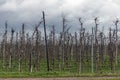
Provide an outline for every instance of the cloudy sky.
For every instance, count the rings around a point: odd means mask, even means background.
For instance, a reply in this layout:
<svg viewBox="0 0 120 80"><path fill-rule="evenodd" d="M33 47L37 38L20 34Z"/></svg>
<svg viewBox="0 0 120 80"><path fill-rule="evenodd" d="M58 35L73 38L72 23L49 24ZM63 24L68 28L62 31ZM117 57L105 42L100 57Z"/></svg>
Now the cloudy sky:
<svg viewBox="0 0 120 80"><path fill-rule="evenodd" d="M62 16L65 15L68 20L69 27L70 26L72 26L72 31L75 31L79 29L79 25L78 18L81 17L82 17L83 21L85 24L85 26L87 29L92 27L94 26L93 21L94 18L97 17L99 18L99 22L101 26L105 26L105 28L111 27L113 23L113 22L116 18L120 18L120 0L0 0L0 29L3 29L5 21L8 21L9 27L10 28L12 27L16 29L20 29L21 24L24 23L26 24L26 30L32 30L34 25L38 23L41 20L42 16L41 12L45 10L47 27L49 29L51 25L55 24L54 25L56 26L57 30L62 29L60 28L61 26ZM31 26L33 27L30 27Z"/></svg>

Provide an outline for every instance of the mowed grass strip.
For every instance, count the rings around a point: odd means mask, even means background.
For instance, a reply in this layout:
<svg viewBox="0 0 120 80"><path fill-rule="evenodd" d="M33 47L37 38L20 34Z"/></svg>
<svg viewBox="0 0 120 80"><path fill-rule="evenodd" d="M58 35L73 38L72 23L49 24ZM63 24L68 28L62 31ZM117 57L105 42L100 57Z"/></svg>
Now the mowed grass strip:
<svg viewBox="0 0 120 80"><path fill-rule="evenodd" d="M120 74L116 73L112 74L114 73L103 74L89 73L81 73L83 74L77 73L63 72L0 72L0 78L49 78L64 77L119 77L120 75Z"/></svg>

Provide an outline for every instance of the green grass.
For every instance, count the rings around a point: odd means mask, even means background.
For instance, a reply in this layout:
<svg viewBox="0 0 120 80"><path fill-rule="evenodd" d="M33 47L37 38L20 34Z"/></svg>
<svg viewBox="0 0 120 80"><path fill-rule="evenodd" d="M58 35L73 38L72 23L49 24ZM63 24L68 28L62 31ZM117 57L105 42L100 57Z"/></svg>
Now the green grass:
<svg viewBox="0 0 120 80"><path fill-rule="evenodd" d="M76 73L64 72L30 72L32 73L26 72L0 72L0 78L25 78L29 77L30 78L35 78L46 77L44 78L51 77L104 77L102 76L111 77L115 77L120 76L120 72L119 74L117 73L111 74L113 73L103 74L99 74L91 73L93 74L89 73L86 73L82 74L84 73L80 74Z"/></svg>
<svg viewBox="0 0 120 80"><path fill-rule="evenodd" d="M73 60L73 61L68 62L69 64L69 65L68 67L65 63L64 69L62 70L58 68L58 64L60 63L62 67L62 60L61 62L55 61L55 66L54 70L53 70L49 72L47 72L46 60L41 60L39 64L39 71L36 71L34 67L33 69L33 72L30 72L29 69L29 65L27 62L25 66L25 61L23 60L21 64L21 69L22 69L20 73L18 70L18 61L16 58L12 63L12 68L9 68L9 64L7 63L10 63L6 61L4 69L2 66L2 60L0 60L0 77L6 78L7 76L7 78L11 77L9 78L20 77L89 77L104 76L120 76L120 64L118 64L116 68L115 73L111 73L111 71L109 65L109 60L107 59L104 63L104 65L100 65L100 68L98 72L97 73L91 73L91 64L88 64L92 61L89 60L89 62L85 62L84 67L84 69L82 73L79 73L78 68L77 62ZM95 68L94 71L95 72Z"/></svg>

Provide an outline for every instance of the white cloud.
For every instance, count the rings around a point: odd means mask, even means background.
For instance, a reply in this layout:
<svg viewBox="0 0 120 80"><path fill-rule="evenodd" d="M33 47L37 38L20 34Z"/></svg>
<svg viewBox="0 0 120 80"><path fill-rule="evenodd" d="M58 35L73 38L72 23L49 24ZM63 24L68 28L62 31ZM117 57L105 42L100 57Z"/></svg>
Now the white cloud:
<svg viewBox="0 0 120 80"><path fill-rule="evenodd" d="M3 11L13 11L17 9L16 1L15 0L11 0L9 1L4 4L0 6L0 10Z"/></svg>
<svg viewBox="0 0 120 80"><path fill-rule="evenodd" d="M119 19L120 13L120 0L87 0L5 0L5 2L2 0L0 6L0 13L1 17L5 20L7 19L9 21L14 22L15 20L16 24L21 22L31 23L29 24L34 23L40 20L41 16L41 12L44 10L46 13L46 17L48 21L49 25L56 24L57 26L57 23L53 23L51 22L56 22L60 17L62 13L67 14L68 17L73 18L83 17L83 20L84 18L86 22L87 20L89 21L85 23L87 24L91 24L91 23L95 16L96 17L100 17L101 20L100 21L101 23L106 24L112 23L113 20L118 17ZM79 27L74 27L75 30L75 28L77 29ZM75 24L74 24L72 25L77 25ZM8 14L9 12L9 16ZM1 20L0 22L1 24Z"/></svg>

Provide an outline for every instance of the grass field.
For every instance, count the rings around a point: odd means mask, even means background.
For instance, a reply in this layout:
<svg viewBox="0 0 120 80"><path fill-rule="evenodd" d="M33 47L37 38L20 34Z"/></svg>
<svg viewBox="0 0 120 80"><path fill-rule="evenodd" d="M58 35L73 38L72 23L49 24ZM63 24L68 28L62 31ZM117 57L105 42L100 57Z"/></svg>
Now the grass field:
<svg viewBox="0 0 120 80"><path fill-rule="evenodd" d="M58 66L59 62L62 66L62 60L61 62L55 61L55 65L54 70L49 71L49 72L47 71L46 60L41 60L39 64L39 67L38 72L35 67L33 67L33 71L31 73L29 70L29 66L28 62L26 62L23 60L21 64L21 71L18 70L18 61L17 59L12 61L12 65L10 69L8 62L6 60L5 66L3 69L2 60L0 63L0 77L3 78L19 78L23 77L24 78L31 77L35 78L36 76L36 78L41 77L46 77L44 78L49 77L104 77L102 76L111 77L119 77L120 75L120 64L119 64L114 68L116 68L114 74L113 71L112 73L110 69L108 60L107 59L104 63L104 65L102 65L99 67L99 71L97 72L94 71L94 73L91 72L91 67L90 63L89 65L90 61L85 63L83 72L80 73L78 70L78 67L75 61L73 61L69 62L69 66L65 65L64 68L64 70L58 68Z"/></svg>
<svg viewBox="0 0 120 80"><path fill-rule="evenodd" d="M120 73L114 73L100 74L91 73L93 74L89 73L82 74L84 73L80 74L67 72L0 72L0 77L3 78L30 78L28 77L35 78L39 78L44 77L45 78L50 77L48 78L52 77L51 78L55 77L53 78L58 77L119 77L120 75Z"/></svg>

